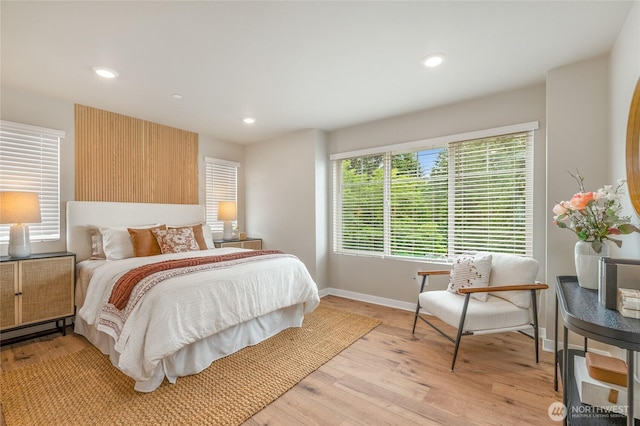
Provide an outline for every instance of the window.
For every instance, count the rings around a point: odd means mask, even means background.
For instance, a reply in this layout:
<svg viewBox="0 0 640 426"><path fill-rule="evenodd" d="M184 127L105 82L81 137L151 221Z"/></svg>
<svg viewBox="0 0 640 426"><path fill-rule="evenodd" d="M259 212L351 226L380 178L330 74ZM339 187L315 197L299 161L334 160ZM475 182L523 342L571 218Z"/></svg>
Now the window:
<svg viewBox="0 0 640 426"><path fill-rule="evenodd" d="M532 256L533 190L533 130L538 127L536 122L522 125L382 148L384 152L349 153L332 156L334 171L334 247L334 252L341 253L431 259L446 259L460 253L471 251L490 251Z"/></svg>
<svg viewBox="0 0 640 426"><path fill-rule="evenodd" d="M533 191L533 154L532 131L451 144L449 151L450 177L453 182L453 195L450 191L449 208L449 226L451 251L455 253L476 250L532 255Z"/></svg>
<svg viewBox="0 0 640 426"><path fill-rule="evenodd" d="M213 233L223 233L223 221L217 219L218 205L219 201L232 201L237 202L237 169L241 166L237 162L205 157L206 171L206 222L210 226ZM231 224L235 227L236 223L235 221Z"/></svg>
<svg viewBox="0 0 640 426"><path fill-rule="evenodd" d="M38 224L29 224L30 237L32 241L43 241L58 240L60 236L60 177L60 139L65 137L65 132L10 122L2 120L0 124L0 191L15 191L38 192L40 201L42 222ZM9 225L0 225L0 242L9 242Z"/></svg>

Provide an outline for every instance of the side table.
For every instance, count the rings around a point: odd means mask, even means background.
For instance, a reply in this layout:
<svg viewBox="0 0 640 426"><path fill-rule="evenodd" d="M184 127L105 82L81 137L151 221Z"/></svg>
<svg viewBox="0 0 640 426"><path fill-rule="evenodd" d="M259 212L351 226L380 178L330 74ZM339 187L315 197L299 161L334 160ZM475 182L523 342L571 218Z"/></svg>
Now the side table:
<svg viewBox="0 0 640 426"><path fill-rule="evenodd" d="M617 310L607 309L598 301L598 291L579 287L576 276L558 276L556 289L555 354L556 366L554 374L554 388L558 390L558 367L561 368L563 388L563 402L567 410L567 416L564 420L565 424L577 424L594 425L593 420L582 418L573 419L571 407L575 405L581 405L573 375L573 356L584 352L568 349L568 330L585 337L585 353L587 338L626 349L627 353L626 359L628 368L627 387L627 412L626 425L638 424L634 420L633 412L634 398L634 351L640 351L640 320L622 316ZM561 315L563 323L563 350L558 352L558 311ZM624 417L598 419L597 424L624 424ZM560 352L562 356L562 363L558 364Z"/></svg>

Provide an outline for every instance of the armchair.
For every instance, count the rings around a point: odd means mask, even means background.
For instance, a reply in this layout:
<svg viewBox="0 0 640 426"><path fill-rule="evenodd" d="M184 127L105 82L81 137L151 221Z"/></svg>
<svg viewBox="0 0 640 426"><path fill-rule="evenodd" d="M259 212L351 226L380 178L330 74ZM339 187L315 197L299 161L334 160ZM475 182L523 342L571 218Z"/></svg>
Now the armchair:
<svg viewBox="0 0 640 426"><path fill-rule="evenodd" d="M535 346L536 364L539 360L537 296L536 291L546 289L548 285L534 282L540 265L535 259L500 253L479 253L457 257L451 270L422 271L418 273L422 280L414 321L412 334L415 333L416 323L419 318L455 344L451 368L453 372L462 336L476 335L524 330L533 328ZM425 291L430 275L450 275L450 280L447 290ZM420 312L424 311L457 329L457 336L455 340L426 319Z"/></svg>

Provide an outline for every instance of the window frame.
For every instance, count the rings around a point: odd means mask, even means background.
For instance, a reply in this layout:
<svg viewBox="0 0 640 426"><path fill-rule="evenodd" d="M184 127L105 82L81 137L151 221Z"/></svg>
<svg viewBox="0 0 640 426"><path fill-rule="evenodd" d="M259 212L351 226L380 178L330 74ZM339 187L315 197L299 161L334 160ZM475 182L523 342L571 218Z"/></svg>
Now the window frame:
<svg viewBox="0 0 640 426"><path fill-rule="evenodd" d="M233 201L237 203L238 175L238 170L240 166L239 162L210 157L204 157L205 163L205 196L206 200L205 205L205 214L206 222L209 226L214 234L218 233L222 235L224 222L217 219L218 209L218 203L221 201ZM237 219L231 222L233 227L237 227Z"/></svg>
<svg viewBox="0 0 640 426"><path fill-rule="evenodd" d="M525 249L517 254L529 257L533 255L533 211L534 135L539 126L537 121L513 125L423 140L391 145L368 149L334 154L330 156L333 172L333 196L332 205L333 209L332 250L334 254L352 255L383 258L390 258L417 261L440 262L448 262L457 254L452 251L456 246L450 239L453 235L451 228L453 222L449 216L447 254L444 258L435 257L423 257L392 254L390 238L391 233L390 222L391 213L390 190L392 183L390 161L391 156L403 153L415 153L421 151L442 148L449 149L452 144L493 138L520 133L528 133L528 143L526 150L527 198L525 202L527 207L526 228L527 239ZM345 249L343 245L343 213L342 161L371 155L384 155L390 157L384 172L385 177L384 190L384 224L383 229L384 246L382 251L372 251L364 249ZM451 185L452 172L449 168L448 173ZM453 190L450 186L447 193L449 198ZM451 215L451 202L449 202L448 214ZM503 252L510 252L507 247Z"/></svg>
<svg viewBox="0 0 640 426"><path fill-rule="evenodd" d="M29 224L30 238L31 242L57 241L61 240L60 195L61 190L60 181L61 173L60 169L61 143L65 136L63 131L3 120L0 120L0 191L15 191L38 192L41 210L42 222L38 224ZM9 242L9 232L10 224L0 225L0 243L5 244Z"/></svg>

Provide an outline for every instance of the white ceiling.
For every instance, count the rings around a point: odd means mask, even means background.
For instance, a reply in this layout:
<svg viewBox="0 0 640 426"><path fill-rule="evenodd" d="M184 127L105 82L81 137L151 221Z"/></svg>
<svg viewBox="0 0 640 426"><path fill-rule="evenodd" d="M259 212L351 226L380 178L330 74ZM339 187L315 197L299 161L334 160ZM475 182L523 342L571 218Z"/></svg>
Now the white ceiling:
<svg viewBox="0 0 640 426"><path fill-rule="evenodd" d="M603 54L610 50L634 2L609 1L413 2L267 2L186 2L1 2L1 88L16 88L189 130L231 142L250 143L265 140L290 131L311 128L331 130L544 81L547 70ZM419 60L431 52L446 52L446 61L437 69L424 69ZM119 79L103 80L91 72L92 66L107 66L119 71ZM257 121L252 127L241 123L244 115L253 115ZM182 94L182 100L172 99L172 93Z"/></svg>

